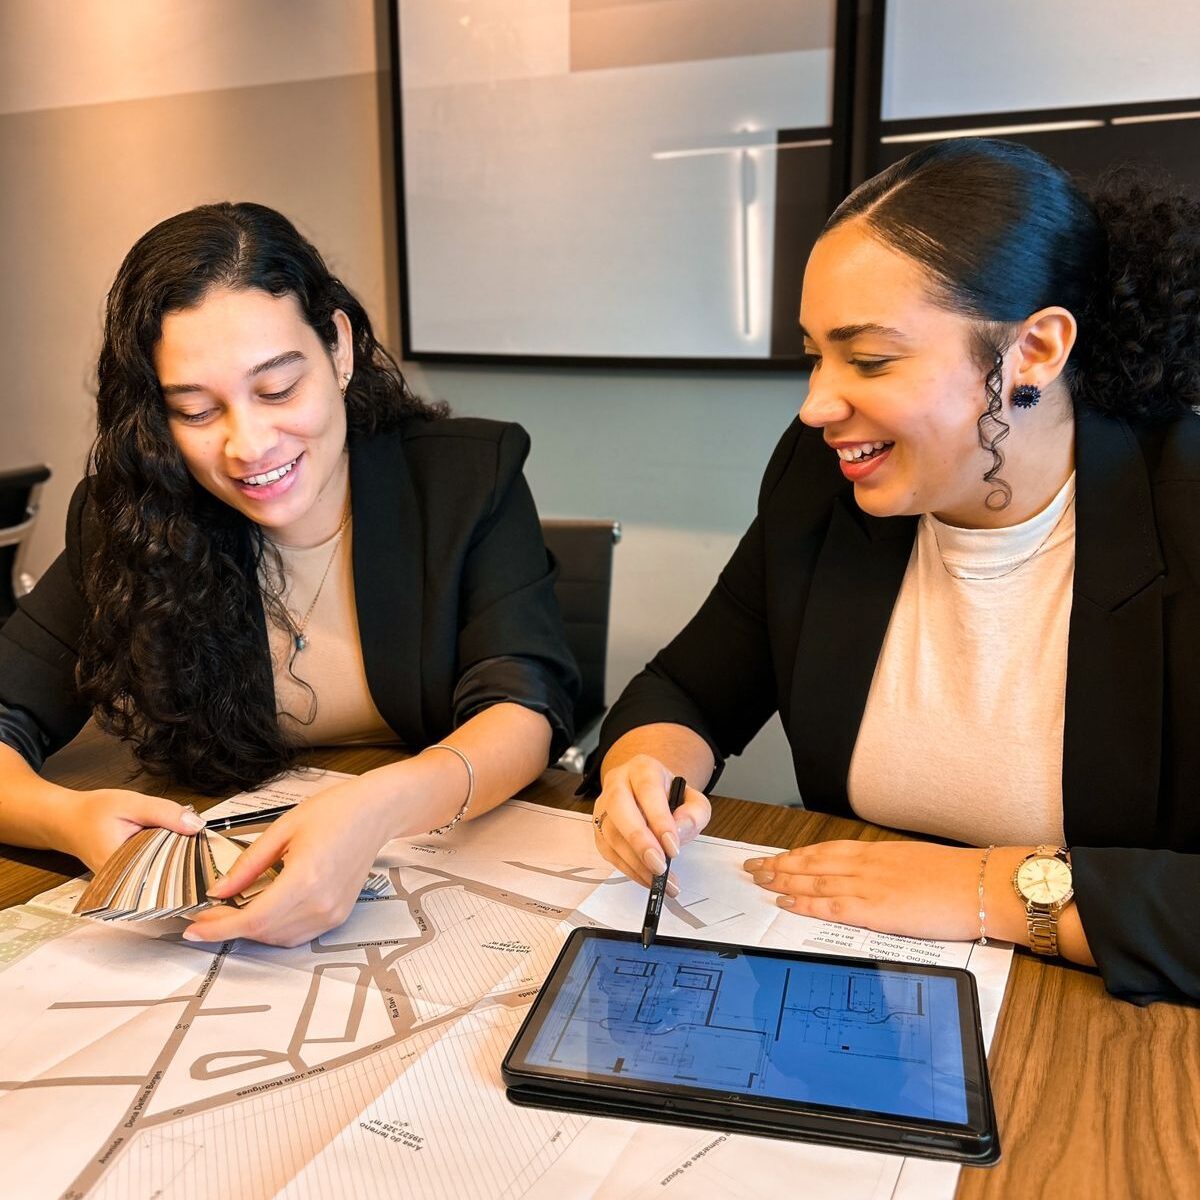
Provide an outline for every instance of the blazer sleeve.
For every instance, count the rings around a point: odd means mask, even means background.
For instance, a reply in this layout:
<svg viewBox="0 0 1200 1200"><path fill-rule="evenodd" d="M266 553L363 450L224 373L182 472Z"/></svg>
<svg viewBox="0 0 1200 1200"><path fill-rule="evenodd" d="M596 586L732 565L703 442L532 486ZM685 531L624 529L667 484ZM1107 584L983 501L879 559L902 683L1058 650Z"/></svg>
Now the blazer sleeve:
<svg viewBox="0 0 1200 1200"><path fill-rule="evenodd" d="M17 610L0 630L0 740L19 751L36 771L45 757L68 743L80 731L91 713L79 696L74 675L87 611L82 589L83 530L86 480L77 487L69 507L65 549L45 573L31 593L19 600Z"/></svg>
<svg viewBox="0 0 1200 1200"><path fill-rule="evenodd" d="M604 720L597 749L590 755L580 795L598 795L600 765L611 746L624 734L647 723L670 723L685 726L703 738L712 751L716 766L707 788L714 786L729 755L741 753L778 707L778 694L767 617L764 511L794 456L801 427L795 422L775 449L762 481L756 517L718 577L717 583L690 622L626 687Z"/></svg>
<svg viewBox="0 0 1200 1200"><path fill-rule="evenodd" d="M579 691L579 671L569 648L554 591L556 573L545 547L536 508L522 469L529 450L529 437L519 425L506 426L498 442L496 481L485 515L473 533L463 569L460 591L461 613L457 648L459 671L453 702L456 726L494 703L514 702L545 715L553 730L549 762L557 760L573 737L573 706Z"/></svg>
<svg viewBox="0 0 1200 1200"><path fill-rule="evenodd" d="M1200 945L1197 941L1197 915L1200 911L1200 854L1160 849L1071 847L1076 902L1090 948L1109 992L1121 998L1142 1005L1161 1000L1186 1000L1200 1003Z"/></svg>

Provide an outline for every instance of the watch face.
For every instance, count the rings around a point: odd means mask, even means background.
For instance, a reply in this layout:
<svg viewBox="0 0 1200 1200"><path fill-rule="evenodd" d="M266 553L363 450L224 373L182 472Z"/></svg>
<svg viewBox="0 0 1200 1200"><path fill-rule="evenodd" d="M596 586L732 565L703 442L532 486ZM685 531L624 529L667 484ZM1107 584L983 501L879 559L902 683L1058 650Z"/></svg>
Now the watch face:
<svg viewBox="0 0 1200 1200"><path fill-rule="evenodd" d="M1038 904L1051 905L1063 902L1072 893L1072 876L1070 868L1058 857L1034 857L1021 863L1017 871L1016 880L1019 891L1027 900Z"/></svg>

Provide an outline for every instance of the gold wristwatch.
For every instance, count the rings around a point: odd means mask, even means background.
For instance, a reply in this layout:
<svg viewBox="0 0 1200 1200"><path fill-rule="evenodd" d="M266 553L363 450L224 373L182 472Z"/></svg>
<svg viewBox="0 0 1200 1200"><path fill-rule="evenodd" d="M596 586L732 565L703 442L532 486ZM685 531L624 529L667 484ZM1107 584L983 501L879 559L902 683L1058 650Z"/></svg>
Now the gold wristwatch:
<svg viewBox="0 0 1200 1200"><path fill-rule="evenodd" d="M1012 876L1013 887L1025 906L1031 950L1040 955L1053 956L1058 953L1058 917L1073 899L1073 881L1068 848L1064 847L1055 849L1043 844L1020 861Z"/></svg>

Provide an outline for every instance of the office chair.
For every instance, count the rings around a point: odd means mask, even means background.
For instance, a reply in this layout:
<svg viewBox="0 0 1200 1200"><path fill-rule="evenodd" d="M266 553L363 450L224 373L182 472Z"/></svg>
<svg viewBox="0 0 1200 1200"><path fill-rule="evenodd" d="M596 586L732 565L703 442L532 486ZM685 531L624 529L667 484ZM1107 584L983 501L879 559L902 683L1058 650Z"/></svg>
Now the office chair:
<svg viewBox="0 0 1200 1200"><path fill-rule="evenodd" d="M44 465L0 471L0 624L15 612L17 598L30 590L34 582L22 569L28 539L36 520L38 496L42 485L50 476L50 469Z"/></svg>
<svg viewBox="0 0 1200 1200"><path fill-rule="evenodd" d="M557 561L559 570L555 591L564 622L567 641L579 665L582 681L581 694L575 710L575 742L555 765L580 773L587 755L597 742L601 717L605 711L605 674L609 624L613 547L621 538L620 522L600 519L544 519L541 523L545 544Z"/></svg>

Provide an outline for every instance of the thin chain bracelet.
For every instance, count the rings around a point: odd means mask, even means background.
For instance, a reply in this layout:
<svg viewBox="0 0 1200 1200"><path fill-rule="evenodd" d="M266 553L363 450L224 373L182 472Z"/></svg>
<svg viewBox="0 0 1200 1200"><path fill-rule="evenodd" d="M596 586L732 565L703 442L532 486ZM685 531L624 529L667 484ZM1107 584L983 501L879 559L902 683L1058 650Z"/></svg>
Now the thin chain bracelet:
<svg viewBox="0 0 1200 1200"><path fill-rule="evenodd" d="M445 750L457 756L462 762L467 772L468 780L468 787L466 796L461 806L453 818L447 823L428 832L443 835L451 831L466 815L473 797L475 788L475 776L471 762L465 754L456 747L443 743L435 743L425 748L421 753L426 753L433 750Z"/></svg>
<svg viewBox="0 0 1200 1200"><path fill-rule="evenodd" d="M978 907L979 929L978 945L985 947L988 943L985 925L985 915L984 892L986 866L991 852L995 849L995 845L991 844L983 852L980 864L977 889L978 895Z"/></svg>

